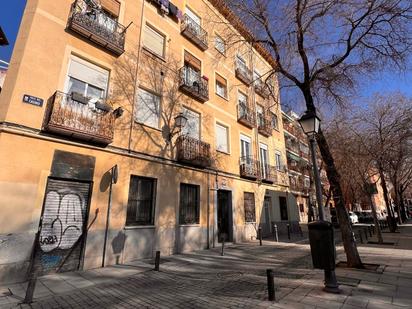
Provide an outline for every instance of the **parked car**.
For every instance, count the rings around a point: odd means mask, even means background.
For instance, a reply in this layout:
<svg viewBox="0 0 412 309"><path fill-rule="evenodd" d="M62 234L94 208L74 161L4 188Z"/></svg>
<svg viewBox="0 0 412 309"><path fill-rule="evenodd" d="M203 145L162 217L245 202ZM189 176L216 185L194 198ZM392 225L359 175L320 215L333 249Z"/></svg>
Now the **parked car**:
<svg viewBox="0 0 412 309"><path fill-rule="evenodd" d="M347 213L349 213L349 217L352 224L359 223L359 221L358 217L354 212L350 211Z"/></svg>

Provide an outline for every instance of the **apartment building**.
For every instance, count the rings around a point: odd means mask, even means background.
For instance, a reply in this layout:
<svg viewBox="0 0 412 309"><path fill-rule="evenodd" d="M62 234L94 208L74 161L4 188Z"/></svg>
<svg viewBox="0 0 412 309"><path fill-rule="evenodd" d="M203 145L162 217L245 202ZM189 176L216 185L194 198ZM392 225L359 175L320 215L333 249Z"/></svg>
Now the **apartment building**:
<svg viewBox="0 0 412 309"><path fill-rule="evenodd" d="M309 199L311 184L310 176L311 171L311 167L309 159L309 149L306 137L298 122L299 115L292 111L287 112L282 112L282 118L286 152L288 173L289 177L290 189L294 198L294 202L299 210L300 222L308 222L309 206ZM315 206L313 211L316 211Z"/></svg>
<svg viewBox="0 0 412 309"><path fill-rule="evenodd" d="M32 0L27 3L8 73L0 98L0 157L4 165L0 175L0 236L3 244L0 248L0 282L22 281L31 262L38 274L93 268L152 256L158 250L165 255L216 246L223 238L227 242L240 242L256 238L260 226L264 235L270 235L275 222L283 230L287 224L297 227L300 215L291 194L285 165L287 157L276 76L266 74L276 64L262 46L252 46L244 40L230 41L229 37L244 38L251 34L220 0L187 1L98 0Z"/></svg>

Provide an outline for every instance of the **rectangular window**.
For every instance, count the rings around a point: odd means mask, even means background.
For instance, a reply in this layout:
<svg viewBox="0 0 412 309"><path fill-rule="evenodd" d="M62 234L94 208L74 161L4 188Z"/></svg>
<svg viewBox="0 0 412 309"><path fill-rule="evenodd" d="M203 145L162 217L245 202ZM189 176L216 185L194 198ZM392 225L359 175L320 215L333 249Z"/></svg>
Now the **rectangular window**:
<svg viewBox="0 0 412 309"><path fill-rule="evenodd" d="M180 224L199 224L200 212L200 186L196 185L186 184L181 183L180 188L180 198L179 221Z"/></svg>
<svg viewBox="0 0 412 309"><path fill-rule="evenodd" d="M261 169L263 178L266 178L268 171L268 149L267 145L260 143L260 157Z"/></svg>
<svg viewBox="0 0 412 309"><path fill-rule="evenodd" d="M264 108L260 105L257 104L256 107L257 116L258 122L258 126L264 126Z"/></svg>
<svg viewBox="0 0 412 309"><path fill-rule="evenodd" d="M155 54L163 58L164 58L165 54L165 37L164 35L160 33L152 27L146 24L145 26L144 33L143 43L144 47L145 47Z"/></svg>
<svg viewBox="0 0 412 309"><path fill-rule="evenodd" d="M282 160L281 153L277 151L276 150L275 156L275 160L276 168L279 172L282 168Z"/></svg>
<svg viewBox="0 0 412 309"><path fill-rule="evenodd" d="M75 56L71 56L66 87L66 91L69 95L73 93L78 94L88 99L101 99L105 97L107 92L109 77L109 71L95 65L80 58Z"/></svg>
<svg viewBox="0 0 412 309"><path fill-rule="evenodd" d="M215 47L218 51L224 55L225 55L226 51L226 44L222 37L216 34L215 39Z"/></svg>
<svg viewBox="0 0 412 309"><path fill-rule="evenodd" d="M194 85L195 83L199 84L200 83L201 75L201 61L189 53L189 52L185 51L184 54L184 63L185 69L184 74L185 84L188 85Z"/></svg>
<svg viewBox="0 0 412 309"><path fill-rule="evenodd" d="M248 160L251 159L251 140L249 137L242 135L240 136L241 148L241 160L245 162L242 163L246 163L250 161Z"/></svg>
<svg viewBox="0 0 412 309"><path fill-rule="evenodd" d="M304 180L304 186L305 188L309 188L310 186L310 178L309 177L305 177Z"/></svg>
<svg viewBox="0 0 412 309"><path fill-rule="evenodd" d="M183 108L183 114L187 119L186 125L183 127L181 133L184 135L186 135L194 138L200 140L200 114L184 107Z"/></svg>
<svg viewBox="0 0 412 309"><path fill-rule="evenodd" d="M220 75L216 73L216 94L224 98L227 98L227 80Z"/></svg>
<svg viewBox="0 0 412 309"><path fill-rule="evenodd" d="M276 130L278 130L279 129L278 124L278 118L276 114L272 113L271 114L271 120L272 128Z"/></svg>
<svg viewBox="0 0 412 309"><path fill-rule="evenodd" d="M229 151L229 146L228 139L229 141L228 134L228 129L227 127L217 123L216 126L216 148L219 152L220 151L228 153Z"/></svg>
<svg viewBox="0 0 412 309"><path fill-rule="evenodd" d="M157 95L145 90L140 88L138 91L137 104L135 114L135 120L140 123L156 128L159 128L160 114L160 96Z"/></svg>
<svg viewBox="0 0 412 309"><path fill-rule="evenodd" d="M157 181L156 179L137 176L131 176L130 184L129 189L129 195L127 209L126 225L154 225L154 220L155 207L156 187Z"/></svg>
<svg viewBox="0 0 412 309"><path fill-rule="evenodd" d="M287 221L288 219L288 215L287 204L286 197L279 196L280 212L282 222L283 221Z"/></svg>
<svg viewBox="0 0 412 309"><path fill-rule="evenodd" d="M248 192L244 192L244 205L245 217L245 221L246 223L251 222L256 222L255 203L254 193Z"/></svg>
<svg viewBox="0 0 412 309"><path fill-rule="evenodd" d="M244 72L248 71L247 70L247 65L245 60L239 55L237 55L236 58L236 67L243 71Z"/></svg>
<svg viewBox="0 0 412 309"><path fill-rule="evenodd" d="M238 96L239 112L239 117L243 117L247 116L248 98L246 95L241 92L238 92Z"/></svg>

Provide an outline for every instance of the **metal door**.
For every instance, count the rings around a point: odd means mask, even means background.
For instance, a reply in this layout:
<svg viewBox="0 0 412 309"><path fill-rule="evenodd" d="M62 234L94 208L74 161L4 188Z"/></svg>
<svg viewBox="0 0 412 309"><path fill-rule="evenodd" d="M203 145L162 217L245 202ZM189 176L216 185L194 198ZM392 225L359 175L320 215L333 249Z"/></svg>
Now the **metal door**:
<svg viewBox="0 0 412 309"><path fill-rule="evenodd" d="M87 223L89 208L91 183L67 180L62 180L49 178L47 185L43 206L39 229L38 240L35 245L34 264L34 270L40 275L55 272L75 271L79 269L82 256L83 247L87 230Z"/></svg>

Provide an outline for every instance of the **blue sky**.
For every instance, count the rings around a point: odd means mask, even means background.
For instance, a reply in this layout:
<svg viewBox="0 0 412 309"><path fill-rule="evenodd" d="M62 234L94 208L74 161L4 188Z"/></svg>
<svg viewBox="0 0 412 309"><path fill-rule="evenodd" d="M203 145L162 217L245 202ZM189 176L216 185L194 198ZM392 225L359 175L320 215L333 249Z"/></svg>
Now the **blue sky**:
<svg viewBox="0 0 412 309"><path fill-rule="evenodd" d="M412 70L409 68L405 73L401 73L390 71L385 71L376 73L376 78L365 82L359 95L365 97L371 96L374 92L381 92L381 93L398 91L412 97ZM9 61L11 56L24 8L26 0L3 0L2 6L0 12L0 25L3 29L11 45L4 47L0 47L0 60Z"/></svg>

